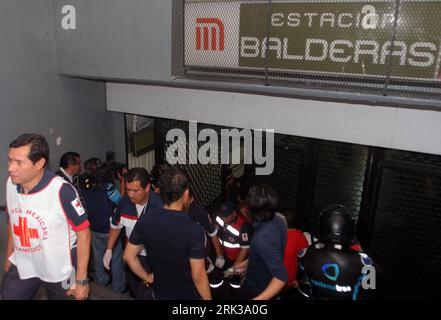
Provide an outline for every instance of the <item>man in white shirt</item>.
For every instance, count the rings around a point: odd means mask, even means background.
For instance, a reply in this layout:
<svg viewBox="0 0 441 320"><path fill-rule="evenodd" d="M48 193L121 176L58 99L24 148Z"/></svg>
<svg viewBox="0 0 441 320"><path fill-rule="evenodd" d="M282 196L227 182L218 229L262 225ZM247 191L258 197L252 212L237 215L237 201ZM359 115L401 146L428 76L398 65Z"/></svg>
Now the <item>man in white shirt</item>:
<svg viewBox="0 0 441 320"><path fill-rule="evenodd" d="M126 188L126 194L122 197L111 218L109 235L108 239L107 248L103 258L103 263L106 269L110 268L112 258L112 252L116 243L119 239L120 234L123 227L125 228L125 234L128 240L132 231L139 218L143 215L148 213L158 207L163 208L163 202L158 195L150 190L151 185L150 180L150 176L147 170L143 168L133 168L128 171L125 178ZM150 299L150 290L145 286L140 278L129 269L126 276L132 294L139 300ZM148 254L143 249L139 254L141 262L146 270L148 268L146 256Z"/></svg>
<svg viewBox="0 0 441 320"><path fill-rule="evenodd" d="M74 177L78 175L81 171L81 162L80 155L76 152L74 152L70 151L63 154L60 159L60 166L59 170L55 172L58 175L62 177L67 181L70 183L74 183Z"/></svg>
<svg viewBox="0 0 441 320"><path fill-rule="evenodd" d="M80 154L76 152L70 151L63 154L60 159L59 168L55 173L56 174L63 178L68 182L72 184L76 190L79 196L82 206L86 208L84 200L80 192L79 180L78 177L81 171L81 163Z"/></svg>

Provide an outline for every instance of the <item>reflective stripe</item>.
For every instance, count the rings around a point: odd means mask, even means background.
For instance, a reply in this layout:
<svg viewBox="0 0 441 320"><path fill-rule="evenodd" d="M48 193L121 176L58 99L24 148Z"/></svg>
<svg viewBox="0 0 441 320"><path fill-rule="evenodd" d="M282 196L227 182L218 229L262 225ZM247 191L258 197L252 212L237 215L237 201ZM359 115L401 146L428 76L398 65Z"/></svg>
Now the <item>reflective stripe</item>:
<svg viewBox="0 0 441 320"><path fill-rule="evenodd" d="M240 234L241 233L230 225L228 225L227 228L228 232L229 231L236 236L239 236Z"/></svg>
<svg viewBox="0 0 441 320"><path fill-rule="evenodd" d="M223 241L223 245L228 248L240 248L240 244L235 244L225 241Z"/></svg>
<svg viewBox="0 0 441 320"><path fill-rule="evenodd" d="M237 289L241 287L241 285L237 285L230 283L229 283L231 287Z"/></svg>
<svg viewBox="0 0 441 320"><path fill-rule="evenodd" d="M222 228L223 226L224 228L224 222L218 215L216 218L216 222L218 222Z"/></svg>
<svg viewBox="0 0 441 320"><path fill-rule="evenodd" d="M241 235L240 234L240 232L236 229L230 225L227 225L226 229L234 235L237 236ZM222 227L226 226L225 225L224 221L218 216L216 218L216 222Z"/></svg>
<svg viewBox="0 0 441 320"><path fill-rule="evenodd" d="M225 281L222 280L221 282L216 284L211 284L210 282L210 287L212 288L216 288L220 287L223 283Z"/></svg>
<svg viewBox="0 0 441 320"><path fill-rule="evenodd" d="M215 236L218 232L218 229L216 225L214 232L213 230L213 233L210 234L210 233L207 234L211 237Z"/></svg>

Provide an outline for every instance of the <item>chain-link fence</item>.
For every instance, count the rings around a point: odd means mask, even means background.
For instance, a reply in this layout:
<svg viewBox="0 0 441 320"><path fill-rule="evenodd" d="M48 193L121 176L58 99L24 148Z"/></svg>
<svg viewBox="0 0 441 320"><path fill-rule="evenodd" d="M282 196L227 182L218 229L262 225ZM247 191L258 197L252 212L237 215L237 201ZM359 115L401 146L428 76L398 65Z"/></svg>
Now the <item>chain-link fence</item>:
<svg viewBox="0 0 441 320"><path fill-rule="evenodd" d="M347 207L351 213L355 221L357 221L361 203L363 190L365 173L367 162L368 148L365 146L336 142L326 141L319 141L318 145L316 174L315 178L314 197L310 222L310 229L313 234L318 234L319 218L320 211L325 207L331 204L341 204Z"/></svg>
<svg viewBox="0 0 441 320"><path fill-rule="evenodd" d="M439 268L441 261L441 240L439 233L441 226L441 176L418 172L410 172L406 170L394 168L385 168L382 177L374 223L372 229L372 240L370 254L378 265L377 270L378 275L377 298L388 299L438 299L440 295L441 279Z"/></svg>
<svg viewBox="0 0 441 320"><path fill-rule="evenodd" d="M372 1L346 0L285 0L281 1L239 0L176 0L174 4L173 23L173 76L207 80L243 81L271 86L288 86L302 88L349 92L439 100L441 96L440 66L441 48L441 31L438 20L441 15L441 2L433 0L422 1L406 0L376 0Z"/></svg>
<svg viewBox="0 0 441 320"><path fill-rule="evenodd" d="M255 175L256 164L247 165L245 171L245 181L250 186L265 183L274 187L279 196L279 206L280 210L296 210L298 206L298 198L301 178L305 153L304 146L306 139L298 137L282 135L276 135L275 139L274 154L274 172L270 175ZM300 211L296 214L303 214Z"/></svg>
<svg viewBox="0 0 441 320"><path fill-rule="evenodd" d="M188 139L184 140L177 139L175 142L166 141L167 132L172 129L178 129L183 131L188 138L189 127L189 123L184 121L161 119L157 119L155 123L157 129L159 141L156 142L160 146L159 155L160 162L166 162L166 153L169 146L176 143L176 149L184 150L187 163L178 165L187 172L190 177L190 187L194 196L196 203L208 207L212 205L213 201L220 197L222 191L222 164L208 164L204 165L196 164L190 164L190 153L192 157L196 156L194 148L190 148ZM216 131L220 131L220 127L211 125L211 126L199 123L197 125L197 133L208 127ZM199 142L196 149L196 153L201 144L203 142Z"/></svg>

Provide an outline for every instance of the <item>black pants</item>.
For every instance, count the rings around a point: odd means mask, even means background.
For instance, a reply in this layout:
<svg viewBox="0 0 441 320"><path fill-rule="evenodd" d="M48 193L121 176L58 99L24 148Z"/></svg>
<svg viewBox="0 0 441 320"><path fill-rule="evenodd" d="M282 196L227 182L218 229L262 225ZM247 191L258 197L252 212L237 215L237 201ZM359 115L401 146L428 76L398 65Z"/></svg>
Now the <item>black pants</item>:
<svg viewBox="0 0 441 320"><path fill-rule="evenodd" d="M137 300L153 300L152 292L152 287L147 287L139 277L131 271L131 270L127 265L126 279L132 293ZM148 266L146 257L142 256L138 256L141 264L146 271L151 272Z"/></svg>

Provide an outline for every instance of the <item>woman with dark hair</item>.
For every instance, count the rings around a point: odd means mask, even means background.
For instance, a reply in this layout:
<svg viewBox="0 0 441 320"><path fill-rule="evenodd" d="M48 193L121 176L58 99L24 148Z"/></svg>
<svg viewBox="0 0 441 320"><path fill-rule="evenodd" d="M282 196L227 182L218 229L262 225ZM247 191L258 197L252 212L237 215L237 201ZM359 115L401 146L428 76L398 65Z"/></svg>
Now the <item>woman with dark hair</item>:
<svg viewBox="0 0 441 320"><path fill-rule="evenodd" d="M247 202L249 207L249 216L253 222L254 234L251 243L249 255L249 259L245 261L235 269L235 273L242 273L246 267L246 278L237 298L242 299L266 300L274 298L284 287L288 279L288 275L283 262L283 256L287 238L287 230L286 223L276 212L278 204L278 196L274 189L268 185L264 184L250 188L247 198Z"/></svg>

